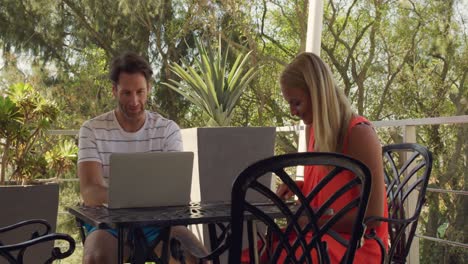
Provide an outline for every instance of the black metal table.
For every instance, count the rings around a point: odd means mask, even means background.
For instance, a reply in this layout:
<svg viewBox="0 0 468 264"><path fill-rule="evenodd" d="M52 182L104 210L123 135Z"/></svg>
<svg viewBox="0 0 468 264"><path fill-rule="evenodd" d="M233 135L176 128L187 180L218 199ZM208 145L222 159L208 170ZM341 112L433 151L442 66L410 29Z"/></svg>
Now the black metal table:
<svg viewBox="0 0 468 264"><path fill-rule="evenodd" d="M68 211L78 219L84 222L99 228L113 228L117 229L118 237L118 260L121 264L123 260L124 236L124 230L130 230L136 227L155 226L153 227L167 228L178 225L208 224L210 236L210 240L213 244L215 237L215 225L221 223L229 223L230 219L231 207L229 203L221 203L192 203L186 206L157 207L153 208L110 209L103 207L90 207L80 206L68 208ZM272 216L282 217L282 215L276 206L266 204L261 206L263 207L263 211ZM245 220L251 223L254 217L246 212ZM215 247L211 244L212 249ZM165 250L163 248L163 255Z"/></svg>

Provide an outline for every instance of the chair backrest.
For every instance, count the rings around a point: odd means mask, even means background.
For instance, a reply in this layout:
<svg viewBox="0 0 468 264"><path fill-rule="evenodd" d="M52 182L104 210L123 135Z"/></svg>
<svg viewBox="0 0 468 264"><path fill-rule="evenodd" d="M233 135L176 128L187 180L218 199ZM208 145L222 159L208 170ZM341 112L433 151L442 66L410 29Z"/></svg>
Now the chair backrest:
<svg viewBox="0 0 468 264"><path fill-rule="evenodd" d="M266 224L269 231L267 239L267 254L269 263L277 263L282 257L284 263L312 263L312 259L316 259L320 263L328 263L327 245L323 238L325 234L334 236L332 237L347 246L347 250L342 259L342 263L352 263L354 254L364 230L363 219L369 197L371 182L371 177L368 168L360 162L347 156L333 153L320 153L298 153L276 156L259 161L248 167L238 176L233 185L232 193L231 224L231 236L229 258L229 264L240 263L244 220L247 214L254 216L256 220ZM323 166L328 173L310 193L303 194L299 187L290 175L296 166ZM281 200L271 188L262 184L258 179L271 173L275 174L281 182L287 185L298 199L292 206L290 202ZM336 186L336 190L327 201L315 208L310 207L311 202L323 188L330 188L329 183L342 175L342 171L350 171L357 177L345 177L350 179L340 186ZM346 239L330 229L338 220L351 210L356 210L356 219L353 224L352 233ZM273 217L265 211L271 210L271 205L251 203L245 199L248 192L257 192L265 197L281 212L279 217ZM358 194L341 209L331 213L331 204L349 191L355 191L357 187ZM301 226L298 222L299 218L308 220L306 226ZM318 225L318 219L326 219L323 225Z"/></svg>
<svg viewBox="0 0 468 264"><path fill-rule="evenodd" d="M390 242L387 259L391 262L399 262L404 263L409 252L415 233L420 213L425 201L425 195L429 178L432 168L432 154L428 149L420 145L413 143L404 143L402 144L392 144L384 146L382 152L383 152L384 172L387 191L388 209L388 218L392 220L388 225Z"/></svg>
<svg viewBox="0 0 468 264"><path fill-rule="evenodd" d="M40 247L42 245L52 242L59 242L63 246L51 248L50 254L48 255L46 260L37 260L43 263L53 263L53 261L63 259L68 257L75 251L75 241L70 235L59 233L50 233L51 227L47 221L42 219L30 219L7 226L3 227L0 227L0 234L11 232L20 229L30 229L27 227L33 227L33 231L30 239L15 242L8 244L0 241L0 263L5 263L4 261L11 263L17 263L19 264L27 262L25 256L29 253L28 249ZM34 255L32 256L36 257L38 256Z"/></svg>

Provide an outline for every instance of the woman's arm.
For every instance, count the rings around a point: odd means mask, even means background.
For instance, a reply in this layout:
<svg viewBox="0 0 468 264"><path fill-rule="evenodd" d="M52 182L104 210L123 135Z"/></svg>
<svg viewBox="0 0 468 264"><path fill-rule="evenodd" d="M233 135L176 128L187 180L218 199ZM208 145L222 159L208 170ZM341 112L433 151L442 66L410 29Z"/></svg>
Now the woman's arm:
<svg viewBox="0 0 468 264"><path fill-rule="evenodd" d="M348 147L348 155L364 163L370 169L372 180L371 191L365 217L372 216L383 216L384 210L384 186L383 167L381 145L375 132L371 126L365 124L354 126L349 136ZM338 220L332 228L336 231L341 232L351 232L352 227L356 216L356 211L354 210ZM372 222L366 225L371 228L378 226L382 222ZM299 221L301 225L305 225L308 221L307 217L302 217ZM319 220L319 225L323 224L328 220L328 216Z"/></svg>
<svg viewBox="0 0 468 264"><path fill-rule="evenodd" d="M372 179L371 190L368 205L366 212L365 217L374 216L382 217L384 215L385 191L385 187L383 171L382 150L381 144L374 129L370 126L365 124L361 124L354 127L351 131L348 148L348 155L364 163L370 170ZM367 225L369 227L377 227L382 222L372 222Z"/></svg>
<svg viewBox="0 0 468 264"><path fill-rule="evenodd" d="M278 187L276 191L276 195L278 195L281 199L286 200L290 199L294 194L288 187L286 184L282 183L278 186ZM303 188L304 182L299 180L298 180L296 181L295 181L298 187L302 190Z"/></svg>

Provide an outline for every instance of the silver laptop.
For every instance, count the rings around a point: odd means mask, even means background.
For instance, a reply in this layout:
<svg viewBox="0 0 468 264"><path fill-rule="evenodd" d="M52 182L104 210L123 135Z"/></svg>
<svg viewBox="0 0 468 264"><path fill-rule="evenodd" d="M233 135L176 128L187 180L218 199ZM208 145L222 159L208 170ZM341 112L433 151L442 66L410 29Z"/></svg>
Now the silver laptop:
<svg viewBox="0 0 468 264"><path fill-rule="evenodd" d="M117 153L111 154L110 160L109 194L107 207L111 209L145 207L168 206L185 205L190 203L191 181L192 183L193 152L152 152L148 153Z"/></svg>

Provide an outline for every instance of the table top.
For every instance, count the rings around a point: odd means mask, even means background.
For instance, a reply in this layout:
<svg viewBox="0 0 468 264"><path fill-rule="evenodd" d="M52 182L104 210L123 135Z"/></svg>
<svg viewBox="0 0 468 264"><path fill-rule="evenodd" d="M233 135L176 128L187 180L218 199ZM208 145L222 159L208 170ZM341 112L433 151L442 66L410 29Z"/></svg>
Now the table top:
<svg viewBox="0 0 468 264"><path fill-rule="evenodd" d="M161 227L176 225L190 225L192 224L230 222L231 207L230 203L220 202L213 202L209 203L193 203L183 206L169 206L149 208L109 209L105 207L92 207L80 206L67 208L70 213L88 224L102 228L112 228L134 226L136 225L141 226L153 225ZM261 207L264 212L271 216L281 217L282 215L276 206L269 204L256 204L257 207ZM255 218L246 211L245 218L247 220Z"/></svg>

